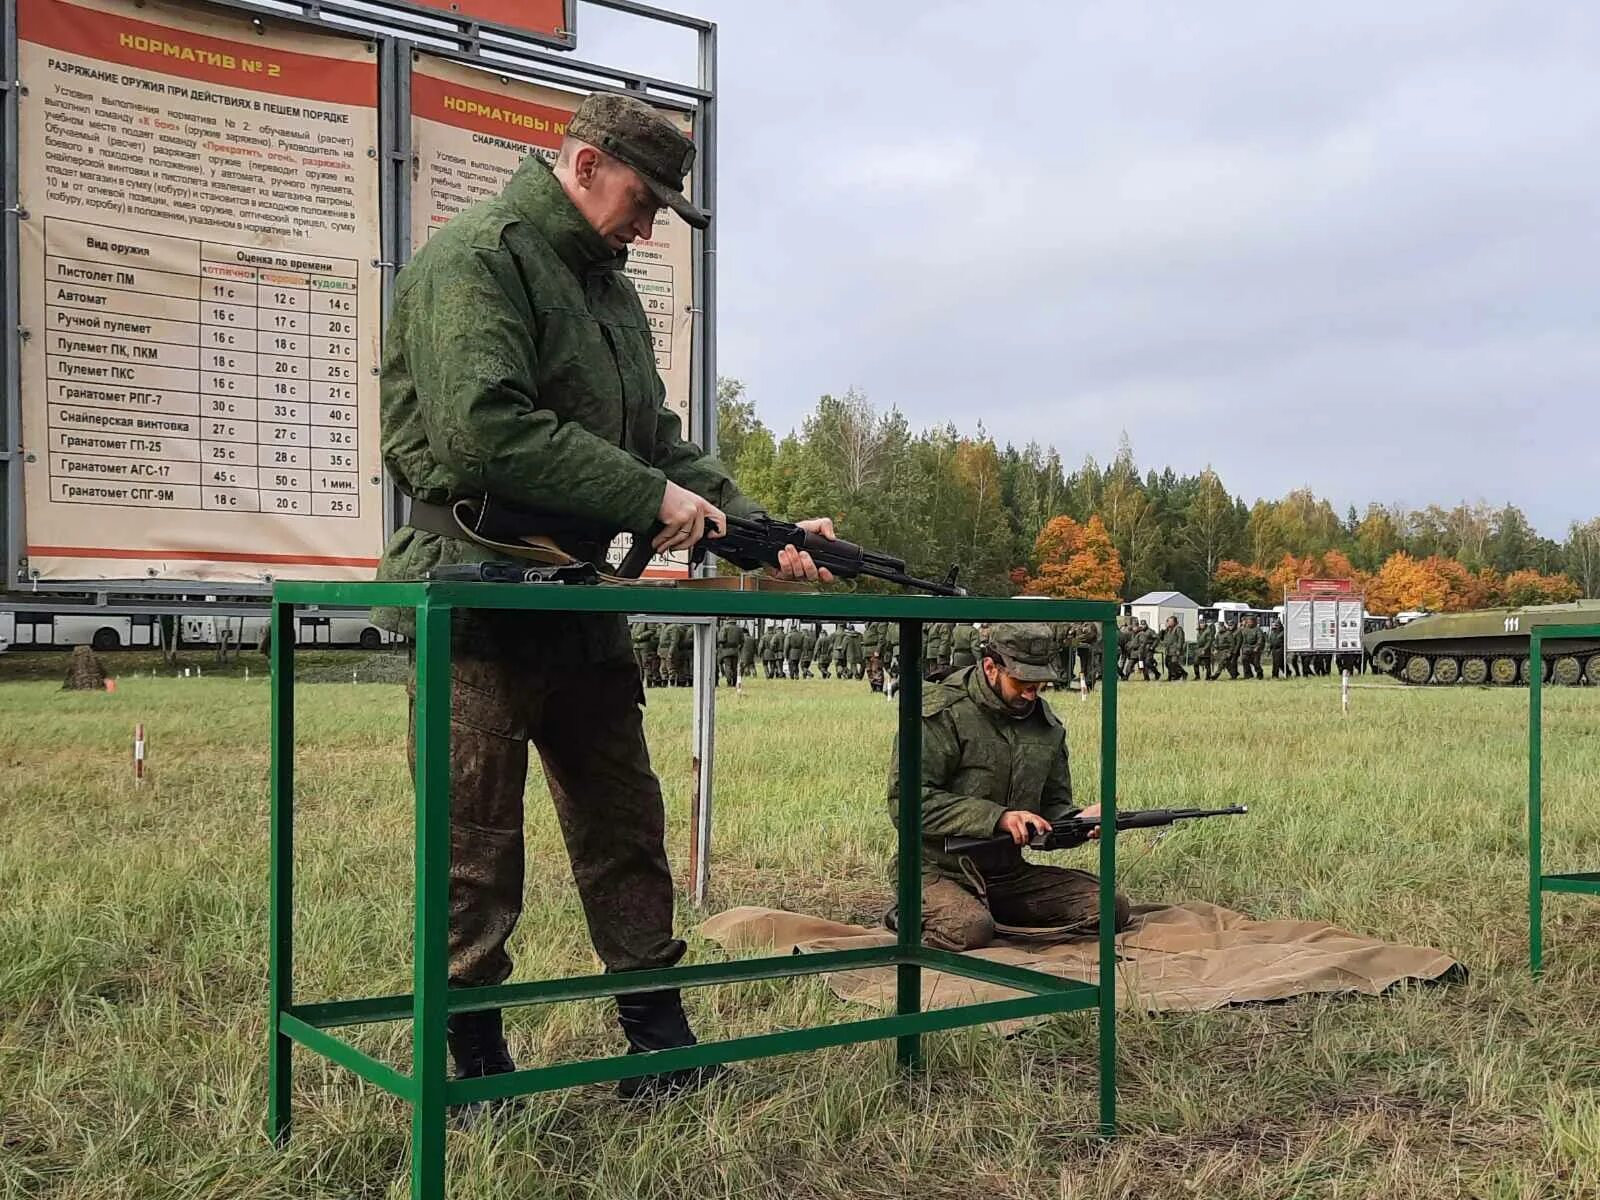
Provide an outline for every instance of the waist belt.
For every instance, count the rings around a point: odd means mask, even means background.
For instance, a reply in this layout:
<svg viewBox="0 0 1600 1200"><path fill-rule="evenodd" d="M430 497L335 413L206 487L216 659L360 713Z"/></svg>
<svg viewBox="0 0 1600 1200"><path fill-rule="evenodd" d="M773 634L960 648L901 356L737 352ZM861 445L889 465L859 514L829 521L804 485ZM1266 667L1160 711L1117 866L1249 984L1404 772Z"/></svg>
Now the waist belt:
<svg viewBox="0 0 1600 1200"><path fill-rule="evenodd" d="M488 500L458 500L444 506L412 499L407 519L407 525L420 531L471 542L498 553L547 565L566 565L579 561L593 561L600 556L598 552L580 556L569 552L557 541L558 537L579 551L592 550L597 539L578 539L574 527L560 528L565 522L559 517L545 518L511 509Z"/></svg>

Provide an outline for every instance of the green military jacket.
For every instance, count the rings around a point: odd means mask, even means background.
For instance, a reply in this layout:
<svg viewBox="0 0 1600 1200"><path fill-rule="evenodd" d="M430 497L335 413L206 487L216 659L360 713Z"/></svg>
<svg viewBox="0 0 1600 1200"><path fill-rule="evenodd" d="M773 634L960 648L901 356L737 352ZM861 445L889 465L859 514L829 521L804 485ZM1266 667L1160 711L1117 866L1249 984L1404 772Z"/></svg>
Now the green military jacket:
<svg viewBox="0 0 1600 1200"><path fill-rule="evenodd" d="M796 629L788 632L784 642L785 656L791 659L798 660L803 656L805 649L805 636L801 630Z"/></svg>
<svg viewBox="0 0 1600 1200"><path fill-rule="evenodd" d="M1225 659L1237 652L1239 644L1237 631L1226 625L1221 625L1217 631L1214 644L1214 654Z"/></svg>
<svg viewBox="0 0 1600 1200"><path fill-rule="evenodd" d="M679 627L673 623L661 627L657 644L658 653L660 657L670 660L676 650L679 634Z"/></svg>
<svg viewBox="0 0 1600 1200"><path fill-rule="evenodd" d="M759 647L759 638L751 631L743 630L744 635L740 643L738 660L741 668L746 668L754 665Z"/></svg>
<svg viewBox="0 0 1600 1200"><path fill-rule="evenodd" d="M1269 651L1278 652L1284 650L1285 640L1284 631L1280 628L1269 629L1267 636L1267 644Z"/></svg>
<svg viewBox="0 0 1600 1200"><path fill-rule="evenodd" d="M1032 811L1053 822L1074 814L1065 728L1041 699L1028 717L1020 720L1010 715L977 666L961 669L925 687L922 710L922 774L923 862L925 875L962 879L960 856L944 853L942 839L948 836L991 837L1006 811ZM1023 862L1020 847L1005 846L968 855L982 875L996 875L1016 868ZM891 819L898 823L898 763L890 761L888 802Z"/></svg>
<svg viewBox="0 0 1600 1200"><path fill-rule="evenodd" d="M862 656L864 635L862 631L851 628L845 632L844 639L844 647L847 658L853 657L859 660Z"/></svg>
<svg viewBox="0 0 1600 1200"><path fill-rule="evenodd" d="M745 631L735 623L723 623L719 629L717 637L718 659L733 659L738 657L745 639Z"/></svg>
<svg viewBox="0 0 1600 1200"><path fill-rule="evenodd" d="M879 652L885 636L885 625L881 622L873 621L866 624L862 635L864 652L868 655Z"/></svg>
<svg viewBox="0 0 1600 1200"><path fill-rule="evenodd" d="M824 632L816 636L813 651L815 659L820 662L829 662L833 652L834 636L828 632Z"/></svg>
<svg viewBox="0 0 1600 1200"><path fill-rule="evenodd" d="M529 156L499 195L465 210L436 232L398 276L383 349L380 422L383 461L402 493L436 504L488 495L511 505L593 522L596 536L564 547L581 558L598 559L616 531L649 532L669 479L737 516L759 511L738 490L721 464L684 439L656 368L651 330L634 287L622 270L627 253L614 251L574 207L542 158ZM579 662L626 656L627 642L620 616L529 613L526 624L554 654ZM401 527L390 540L378 570L378 579L417 579L434 566L496 557L472 542ZM411 634L409 610L376 610L374 624Z"/></svg>
<svg viewBox="0 0 1600 1200"><path fill-rule="evenodd" d="M1216 631L1214 625L1207 624L1198 631L1196 641L1196 647L1197 657L1205 657L1210 655L1216 638Z"/></svg>
<svg viewBox="0 0 1600 1200"><path fill-rule="evenodd" d="M1185 650L1186 638L1181 625L1168 629L1164 629L1160 637L1160 648L1164 656L1169 660L1181 660Z"/></svg>
<svg viewBox="0 0 1600 1200"><path fill-rule="evenodd" d="M1262 635L1259 628L1247 626L1240 630L1238 634L1240 652L1244 654L1253 654L1259 651L1262 641Z"/></svg>
<svg viewBox="0 0 1600 1200"><path fill-rule="evenodd" d="M659 633L655 625L647 622L640 622L632 627L631 634L632 643L637 650L643 650L647 652L654 652L658 646Z"/></svg>
<svg viewBox="0 0 1600 1200"><path fill-rule="evenodd" d="M817 641L817 634L812 630L808 628L801 630L802 640L802 658L808 661L813 659Z"/></svg>
<svg viewBox="0 0 1600 1200"><path fill-rule="evenodd" d="M780 630L770 630L763 637L763 655L768 659L776 659L782 657L783 635Z"/></svg>

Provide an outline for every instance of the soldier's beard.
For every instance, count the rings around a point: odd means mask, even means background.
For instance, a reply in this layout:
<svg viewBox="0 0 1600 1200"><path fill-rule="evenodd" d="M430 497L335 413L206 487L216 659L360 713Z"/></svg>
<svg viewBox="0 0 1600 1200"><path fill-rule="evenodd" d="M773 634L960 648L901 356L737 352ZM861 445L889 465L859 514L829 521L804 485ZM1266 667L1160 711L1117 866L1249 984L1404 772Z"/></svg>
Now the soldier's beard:
<svg viewBox="0 0 1600 1200"><path fill-rule="evenodd" d="M984 682L1013 719L1022 720L1032 715L1037 703L1037 697L1029 698L1020 695L1011 699L1007 699L1002 684L990 681L985 674Z"/></svg>

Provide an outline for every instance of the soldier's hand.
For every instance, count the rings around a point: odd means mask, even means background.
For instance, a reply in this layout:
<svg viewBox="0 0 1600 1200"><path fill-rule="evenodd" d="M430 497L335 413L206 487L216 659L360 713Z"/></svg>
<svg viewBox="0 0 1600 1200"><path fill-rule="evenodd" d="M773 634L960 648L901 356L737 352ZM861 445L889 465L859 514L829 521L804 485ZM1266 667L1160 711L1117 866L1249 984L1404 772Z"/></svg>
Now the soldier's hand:
<svg viewBox="0 0 1600 1200"><path fill-rule="evenodd" d="M1097 803L1081 810L1075 815L1076 819L1087 820L1098 818L1101 812L1101 805ZM1094 826L1087 835L1092 839L1099 837L1099 826Z"/></svg>
<svg viewBox="0 0 1600 1200"><path fill-rule="evenodd" d="M830 571L816 566L810 554L791 545L779 551L779 565L774 573L779 578L791 580L830 583L835 579ZM802 529L835 541L836 535L831 518L821 517L795 522Z"/></svg>
<svg viewBox="0 0 1600 1200"><path fill-rule="evenodd" d="M691 547L706 534L706 521L709 517L717 523L717 532L714 536L720 536L725 528L725 518L721 510L702 497L668 480L657 515L662 528L652 540L652 547L658 553Z"/></svg>
<svg viewBox="0 0 1600 1200"><path fill-rule="evenodd" d="M1025 845L1037 834L1048 834L1053 826L1039 814L1023 810L1012 810L1006 812L996 825L999 831L1010 835L1016 845Z"/></svg>

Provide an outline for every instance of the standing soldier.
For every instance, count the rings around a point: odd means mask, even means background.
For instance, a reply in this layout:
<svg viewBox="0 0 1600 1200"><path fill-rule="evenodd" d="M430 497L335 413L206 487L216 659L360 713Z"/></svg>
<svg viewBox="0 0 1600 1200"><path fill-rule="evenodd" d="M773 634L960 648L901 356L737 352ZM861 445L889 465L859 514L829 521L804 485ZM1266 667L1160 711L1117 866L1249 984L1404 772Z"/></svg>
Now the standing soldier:
<svg viewBox="0 0 1600 1200"><path fill-rule="evenodd" d="M1168 681L1186 680L1187 676L1183 663L1186 645L1184 632L1176 616L1169 616L1160 640L1160 644Z"/></svg>
<svg viewBox="0 0 1600 1200"><path fill-rule="evenodd" d="M738 662L739 678L741 682L747 677L754 678L755 666L759 645L759 639L754 630L746 628L741 642Z"/></svg>
<svg viewBox="0 0 1600 1200"><path fill-rule="evenodd" d="M1284 650L1285 640L1283 628L1280 620L1274 619L1267 638L1267 643L1271 658L1272 670L1272 679L1286 677Z"/></svg>
<svg viewBox="0 0 1600 1200"><path fill-rule="evenodd" d="M769 678L783 678L784 647L787 634L780 622L773 622L766 636L766 669Z"/></svg>
<svg viewBox="0 0 1600 1200"><path fill-rule="evenodd" d="M830 679L830 667L833 659L834 643L834 634L824 628L816 635L813 654L813 658L823 679Z"/></svg>
<svg viewBox="0 0 1600 1200"><path fill-rule="evenodd" d="M885 629L884 623L880 621L868 621L865 626L862 635L862 648L870 677L872 659L880 658ZM881 674L881 658L879 665Z"/></svg>
<svg viewBox="0 0 1600 1200"><path fill-rule="evenodd" d="M1127 680L1131 674L1130 659L1130 645L1133 635L1133 624L1130 618L1119 618L1117 625L1117 669L1120 679Z"/></svg>
<svg viewBox="0 0 1600 1200"><path fill-rule="evenodd" d="M954 624L949 622L938 622L930 626L928 640L926 646L928 665L927 676L932 677L950 665L951 645L954 633Z"/></svg>
<svg viewBox="0 0 1600 1200"><path fill-rule="evenodd" d="M717 634L717 658L721 679L731 686L737 687L739 681L738 670L738 663L745 635L742 626L733 621L721 621Z"/></svg>
<svg viewBox="0 0 1600 1200"><path fill-rule="evenodd" d="M885 622L886 628L883 647L881 652L884 660L886 673L891 678L898 679L903 669L903 665L900 660L900 627L898 622Z"/></svg>
<svg viewBox="0 0 1600 1200"><path fill-rule="evenodd" d="M975 665L977 660L977 645L978 633L976 627L970 623L961 623L954 626L951 643L951 667L956 670Z"/></svg>
<svg viewBox="0 0 1600 1200"><path fill-rule="evenodd" d="M1197 681L1202 678L1215 679L1215 670L1213 664L1213 650L1216 633L1214 624L1202 616L1199 620L1196 643L1195 673L1194 677Z"/></svg>
<svg viewBox="0 0 1600 1200"><path fill-rule="evenodd" d="M695 626L685 621L678 625L678 635L676 645L676 656L679 687L689 687L693 686L695 669L694 652L696 639Z"/></svg>
<svg viewBox="0 0 1600 1200"><path fill-rule="evenodd" d="M1218 677L1224 669L1231 680L1236 680L1238 676L1237 658L1239 641L1237 631L1219 615L1214 646Z"/></svg>
<svg viewBox="0 0 1600 1200"><path fill-rule="evenodd" d="M794 621L786 636L784 646L788 669L788 679L795 680L800 677L801 663L805 655L805 636L800 627L799 621Z"/></svg>
<svg viewBox="0 0 1600 1200"><path fill-rule="evenodd" d="M1256 619L1253 615L1245 617L1239 637L1239 656L1240 666L1246 678L1263 679L1260 658L1262 646L1262 635L1256 624Z"/></svg>
<svg viewBox="0 0 1600 1200"><path fill-rule="evenodd" d="M853 627L848 624L835 624L833 639L833 662L835 670L835 676L840 679L850 678L848 663L848 654L847 649L849 636L853 631Z"/></svg>

